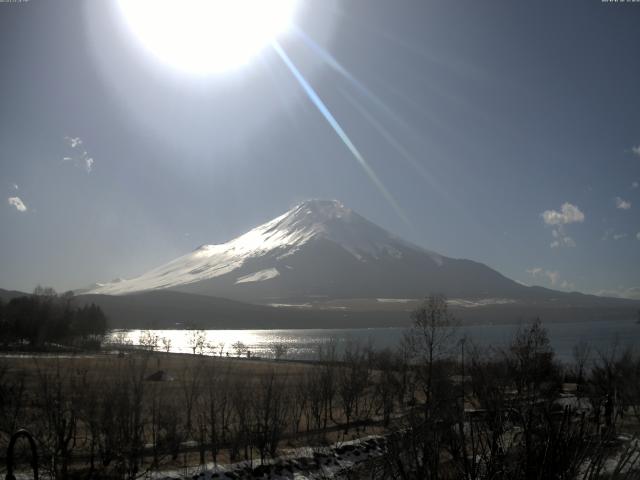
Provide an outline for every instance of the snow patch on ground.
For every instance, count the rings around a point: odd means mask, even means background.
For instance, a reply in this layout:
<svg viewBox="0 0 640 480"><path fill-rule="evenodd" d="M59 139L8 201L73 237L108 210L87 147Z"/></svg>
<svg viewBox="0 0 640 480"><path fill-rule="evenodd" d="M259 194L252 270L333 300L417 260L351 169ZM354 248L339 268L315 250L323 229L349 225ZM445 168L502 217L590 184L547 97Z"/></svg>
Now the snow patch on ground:
<svg viewBox="0 0 640 480"><path fill-rule="evenodd" d="M150 474L152 479L159 480L182 480L245 479L266 478L274 480L305 480L350 478L349 473L359 466L364 464L383 455L386 448L386 443L383 437L371 436L356 440L344 442L328 447L313 448L309 447L294 449L282 456L268 461L264 464L243 462L229 465L219 465L215 468L212 464L187 470L158 472Z"/></svg>
<svg viewBox="0 0 640 480"><path fill-rule="evenodd" d="M377 302L382 303L408 303L416 301L416 299L412 299L392 298L376 298Z"/></svg>
<svg viewBox="0 0 640 480"><path fill-rule="evenodd" d="M474 308L493 305L500 305L516 303L516 300L503 298L491 298L471 300L465 299L454 299L456 298L447 300L448 305L457 307L468 308Z"/></svg>
<svg viewBox="0 0 640 480"><path fill-rule="evenodd" d="M273 307L280 308L311 308L314 306L310 303L298 304L274 303L272 303L268 304L268 305Z"/></svg>

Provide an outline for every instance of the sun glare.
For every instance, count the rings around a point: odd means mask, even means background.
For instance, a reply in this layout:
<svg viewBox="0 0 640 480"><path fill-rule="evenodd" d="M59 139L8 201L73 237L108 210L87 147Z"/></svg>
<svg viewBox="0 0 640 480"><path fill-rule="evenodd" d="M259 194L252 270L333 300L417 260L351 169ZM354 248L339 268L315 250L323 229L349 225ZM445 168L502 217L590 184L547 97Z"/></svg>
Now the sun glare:
<svg viewBox="0 0 640 480"><path fill-rule="evenodd" d="M164 62L185 71L202 74L223 72L244 65L280 34L286 31L291 24L297 0L119 0L120 8L128 24L143 44L158 58Z"/></svg>

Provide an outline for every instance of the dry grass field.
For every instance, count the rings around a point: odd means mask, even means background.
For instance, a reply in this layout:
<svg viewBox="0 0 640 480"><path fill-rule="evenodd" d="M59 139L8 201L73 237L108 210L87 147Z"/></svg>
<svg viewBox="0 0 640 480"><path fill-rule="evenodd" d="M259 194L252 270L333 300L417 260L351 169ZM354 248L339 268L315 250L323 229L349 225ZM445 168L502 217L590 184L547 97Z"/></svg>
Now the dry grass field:
<svg viewBox="0 0 640 480"><path fill-rule="evenodd" d="M40 458L57 462L50 473L60 475L62 470L110 469L115 463L120 468L143 470L149 468L176 469L213 461L224 463L246 459L257 460L289 449L312 444L322 445L381 431L370 419L373 415L373 393L359 404L367 412L351 413L351 428L346 431L344 414L337 399L337 369L311 363L152 352L128 351L109 353L69 355L8 355L0 358L0 372L5 392L14 395L3 400L2 419L4 433L26 426L34 435L41 449ZM331 376L330 401L316 386L327 378ZM7 435L1 435L0 450L3 456L8 440Z"/></svg>

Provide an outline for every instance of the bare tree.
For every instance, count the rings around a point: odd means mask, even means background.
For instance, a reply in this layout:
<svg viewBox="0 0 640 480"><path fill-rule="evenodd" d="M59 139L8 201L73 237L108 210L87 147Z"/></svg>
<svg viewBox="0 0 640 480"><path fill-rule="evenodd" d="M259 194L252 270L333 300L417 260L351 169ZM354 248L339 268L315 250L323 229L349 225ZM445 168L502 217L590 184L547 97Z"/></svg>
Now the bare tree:
<svg viewBox="0 0 640 480"><path fill-rule="evenodd" d="M101 402L101 419L100 450L105 467L113 462L114 474L126 478L133 479L138 475L141 463L145 441L144 432L144 426L145 379L147 372L148 355L131 355L118 360L114 366L114 373L109 382L105 382L104 398Z"/></svg>
<svg viewBox="0 0 640 480"><path fill-rule="evenodd" d="M76 438L78 419L76 406L69 393L77 394L79 390L75 384L75 379L73 373L62 368L57 361L54 371L50 372L37 366L38 396L39 409L41 413L36 419L39 426L37 435L45 449L45 456L50 467L50 472L54 478L66 478L68 474L68 468L71 454Z"/></svg>
<svg viewBox="0 0 640 480"><path fill-rule="evenodd" d="M254 386L241 379L235 379L231 387L231 400L233 408L233 420L231 423L231 437L230 454L231 460L237 459L242 449L244 460L250 460L253 447L253 440L251 424L251 390Z"/></svg>
<svg viewBox="0 0 640 480"><path fill-rule="evenodd" d="M365 354L359 344L348 342L345 348L341 367L337 369L338 377L337 390L345 420L345 433L348 433L352 419L359 416L361 412L363 398L366 389L369 384L370 376L369 364Z"/></svg>
<svg viewBox="0 0 640 480"><path fill-rule="evenodd" d="M572 352L576 381L579 385L583 383L589 361L591 360L592 353L592 349L589 343L583 340L582 340L573 346Z"/></svg>
<svg viewBox="0 0 640 480"><path fill-rule="evenodd" d="M193 354L203 354L206 343L206 332L203 330L191 330L189 334L188 340L188 344L191 349Z"/></svg>
<svg viewBox="0 0 640 480"><path fill-rule="evenodd" d="M146 414L148 421L148 436L151 443L153 455L151 468L158 468L164 456L173 451L171 442L175 429L170 426L167 422L167 412L171 412L172 408L170 399L163 395L161 383L156 382L148 388L148 392L146 406Z"/></svg>
<svg viewBox="0 0 640 480"><path fill-rule="evenodd" d="M143 330L140 334L138 344L144 349L154 353L158 348L159 340L159 336L150 330Z"/></svg>
<svg viewBox="0 0 640 480"><path fill-rule="evenodd" d="M275 360L281 360L285 358L289 350L289 346L282 342L274 342L270 344L269 348L272 355Z"/></svg>
<svg viewBox="0 0 640 480"><path fill-rule="evenodd" d="M213 462L217 465L218 455L223 445L227 444L227 437L229 432L232 409L230 398L231 376L231 371L227 368L224 372L220 373L210 368L206 373L206 378L205 417L208 424L207 429L209 437L209 446Z"/></svg>
<svg viewBox="0 0 640 480"><path fill-rule="evenodd" d="M199 359L194 366L192 362L185 360L181 373L178 379L179 384L181 389L184 408L184 414L185 418L184 431L185 436L188 440L193 433L193 426L194 410L198 403L199 398L202 394L202 385L204 369L204 360Z"/></svg>
<svg viewBox="0 0 640 480"><path fill-rule="evenodd" d="M321 396L320 397L322 404L322 428L326 430L328 426L329 419L333 420L333 402L336 395L337 381L337 341L334 337L323 345L320 345L318 351L318 357L320 365L320 372L319 383Z"/></svg>
<svg viewBox="0 0 640 480"><path fill-rule="evenodd" d="M376 402L376 414L382 413L383 419L383 424L386 428L389 425L400 386L397 369L398 366L394 359L392 352L388 350L383 350L377 355L376 362L377 376L375 380L375 392L372 396Z"/></svg>
<svg viewBox="0 0 640 480"><path fill-rule="evenodd" d="M307 388L308 384L306 375L300 375L294 383L289 387L291 398L291 413L290 418L292 430L295 434L299 434L302 419L307 409L309 402L310 393ZM307 426L309 423L307 420Z"/></svg>
<svg viewBox="0 0 640 480"><path fill-rule="evenodd" d="M406 478L437 479L440 474L440 453L443 440L449 429L445 419L455 397L452 393L448 379L445 361L450 358L455 344L456 324L454 317L449 313L445 297L438 295L430 295L412 314L413 326L405 335L404 342L408 353L416 383L420 391L421 407L410 409L404 423L390 437L390 450L396 453L392 456L400 476Z"/></svg>
<svg viewBox="0 0 640 480"><path fill-rule="evenodd" d="M5 434L8 437L16 431L25 408L26 384L26 375L24 371L10 372L8 366L4 360L0 360L0 432Z"/></svg>
<svg viewBox="0 0 640 480"><path fill-rule="evenodd" d="M624 404L630 390L630 384L629 379L633 377L633 352L628 348L622 349L616 339L608 350L599 351L593 365L590 381L591 397L598 414L603 406L605 428L603 433L607 436L614 436L617 421L624 415Z"/></svg>
<svg viewBox="0 0 640 480"><path fill-rule="evenodd" d="M260 455L261 463L266 459L267 454L274 458L286 425L289 409L286 380L278 377L275 372L272 370L261 377L252 397L252 421L255 444Z"/></svg>
<svg viewBox="0 0 640 480"><path fill-rule="evenodd" d="M306 429L308 433L312 429L319 430L322 426L323 418L323 414L325 407L325 396L326 390L323 381L325 375L324 371L319 368L313 368L306 372L300 384L299 390L301 390L299 395L304 396L305 401L299 403L304 404L304 408L306 420Z"/></svg>
<svg viewBox="0 0 640 480"><path fill-rule="evenodd" d="M171 338L167 337L162 337L161 341L163 350L167 353L169 353L171 350L172 342Z"/></svg>
<svg viewBox="0 0 640 480"><path fill-rule="evenodd" d="M239 341L236 341L232 346L233 350L234 350L237 357L241 357L242 356L248 352L248 348L247 347L243 342Z"/></svg>

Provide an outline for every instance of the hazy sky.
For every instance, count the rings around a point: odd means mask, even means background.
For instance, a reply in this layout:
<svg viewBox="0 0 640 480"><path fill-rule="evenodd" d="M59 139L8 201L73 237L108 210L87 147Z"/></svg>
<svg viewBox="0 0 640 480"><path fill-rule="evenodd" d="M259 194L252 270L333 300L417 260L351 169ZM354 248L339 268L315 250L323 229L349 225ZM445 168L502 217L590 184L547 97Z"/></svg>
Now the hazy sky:
<svg viewBox="0 0 640 480"><path fill-rule="evenodd" d="M230 73L195 77L158 62L128 30L113 1L32 0L20 3L0 2L0 288L30 290L39 282L61 290L136 275L206 243L221 243L279 214L306 198L334 198L402 237L443 254L480 261L521 282L578 291L640 294L640 3L602 3L598 0L529 2L460 0L453 2L365 0L299 2L295 29L280 39L282 47L352 141L401 210L393 207L321 114L275 51L268 47L251 64Z"/></svg>

